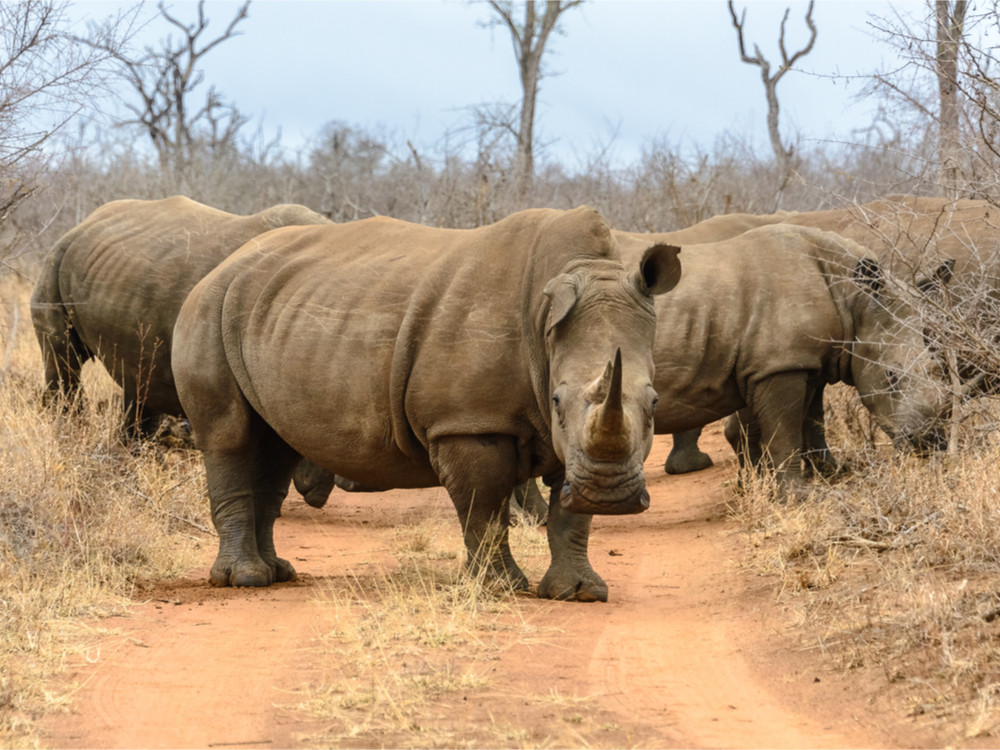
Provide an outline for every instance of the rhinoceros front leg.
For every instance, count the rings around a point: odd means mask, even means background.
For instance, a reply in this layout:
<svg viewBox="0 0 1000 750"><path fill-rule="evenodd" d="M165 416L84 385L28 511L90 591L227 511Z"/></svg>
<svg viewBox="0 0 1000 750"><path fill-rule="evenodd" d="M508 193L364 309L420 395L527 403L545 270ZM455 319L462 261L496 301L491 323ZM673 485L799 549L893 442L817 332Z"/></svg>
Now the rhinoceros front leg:
<svg viewBox="0 0 1000 750"><path fill-rule="evenodd" d="M760 430L760 440L763 464L773 467L777 476L779 497L795 497L801 493L803 485L803 474L801 464L802 432L808 400L808 372L789 372L768 377L757 384L750 396L750 407Z"/></svg>
<svg viewBox="0 0 1000 750"><path fill-rule="evenodd" d="M441 483L449 493L461 522L467 554L466 568L474 576L482 575L489 579L502 581L516 590L528 590L528 580L514 560L509 547L509 498L516 484L518 462L515 441L507 436L459 436L435 440L430 447L431 461Z"/></svg>
<svg viewBox="0 0 1000 750"><path fill-rule="evenodd" d="M691 430L672 434L673 444L672 449L666 460L664 469L667 474L683 474L707 469L713 465L711 457L699 449L698 442L703 429L699 427Z"/></svg>
<svg viewBox="0 0 1000 750"><path fill-rule="evenodd" d="M538 597L552 599L607 602L608 587L602 578L593 570L588 557L589 539L592 515L573 513L563 508L559 499L563 483L560 477L551 483L552 491L549 504L549 512L546 530L551 554L551 564L538 587Z"/></svg>
<svg viewBox="0 0 1000 750"><path fill-rule="evenodd" d="M273 528L289 486L292 471L299 457L278 438L272 434L259 441L255 448L239 452L205 451L204 456L212 519L219 536L219 552L210 572L210 582L217 586L258 587L295 579L295 570L291 564L277 555L273 538Z"/></svg>
<svg viewBox="0 0 1000 750"><path fill-rule="evenodd" d="M834 477L840 472L841 468L830 449L825 436L825 419L823 399L824 385L820 384L814 391L808 402L803 429L803 446L807 474L815 473L827 477Z"/></svg>
<svg viewBox="0 0 1000 750"><path fill-rule="evenodd" d="M819 385L809 396L802 426L802 452L805 459L804 477L816 473L826 477L836 476L842 468L833 456L825 437L825 427L823 405L823 386ZM762 439L760 425L749 408L745 408L727 418L725 422L725 435L739 460L741 471L748 467L759 468L763 459Z"/></svg>

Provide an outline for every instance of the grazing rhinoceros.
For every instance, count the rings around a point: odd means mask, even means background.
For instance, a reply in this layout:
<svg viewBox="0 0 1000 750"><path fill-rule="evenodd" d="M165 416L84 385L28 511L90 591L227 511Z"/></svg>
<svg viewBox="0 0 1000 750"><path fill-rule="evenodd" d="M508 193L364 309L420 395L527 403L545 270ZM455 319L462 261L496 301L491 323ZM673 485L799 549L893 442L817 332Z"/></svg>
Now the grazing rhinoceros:
<svg viewBox="0 0 1000 750"><path fill-rule="evenodd" d="M795 491L802 474L797 458L802 447L803 424L814 393L826 383L852 383L879 424L900 442L935 440L948 407L941 369L914 322L903 280L888 277L868 250L833 233L779 223L752 230L726 241L684 247L684 275L674 292L657 301L658 326L654 354L656 369L655 386L660 395L655 424L656 433L676 433L697 428L747 407L757 421L772 464L778 468L782 491ZM625 258L634 257L650 240L659 241L663 235L631 235L616 231Z"/></svg>
<svg viewBox="0 0 1000 750"><path fill-rule="evenodd" d="M47 259L31 300L32 317L43 358L48 398L60 392L72 399L77 394L82 366L90 357L99 360L123 389L126 429L133 434L152 434L162 415L181 415L181 411L169 359L175 319L187 294L207 273L248 240L271 229L292 225L331 224L329 220L305 207L291 204L278 205L249 216L232 215L180 196L159 200L118 200L99 207L80 224L62 236ZM325 488L308 485L299 489L314 500ZM323 473L309 470L317 481Z"/></svg>
<svg viewBox="0 0 1000 750"><path fill-rule="evenodd" d="M745 213L726 214L715 216L683 229L655 234L658 241L679 246L701 244L720 241L734 237L751 229L787 221L796 215L793 211L782 211L771 214L761 215ZM713 462L709 455L699 449L698 444L701 429L673 434L673 446L665 462L666 473L679 474L702 470L711 466ZM623 233L623 236L634 237L635 233Z"/></svg>
<svg viewBox="0 0 1000 750"><path fill-rule="evenodd" d="M949 286L949 303L955 311L962 304L982 305L984 287L995 295L1000 289L1000 210L988 201L906 196L889 196L865 204L827 210L793 213L783 220L790 224L833 231L868 248L883 265L897 275L931 280L954 274L955 279ZM818 387L814 393L803 429L803 450L809 458L807 467L825 474L833 474L839 469L824 436L823 387ZM759 455L759 427L744 409L728 418L726 424L726 437L742 457L743 435L750 435L750 455ZM992 388L994 384L983 379L978 363L966 362L962 352L957 351L959 374L966 383L964 395ZM670 457L687 462L695 461L702 454L696 445L701 428L674 435L674 448ZM923 446L928 449L944 446L943 435ZM978 318L982 312L979 308L969 313L969 318Z"/></svg>
<svg viewBox="0 0 1000 750"><path fill-rule="evenodd" d="M551 502L548 530L553 560L537 591L541 597L607 600L607 588L586 558L591 513L636 513L648 506L642 464L651 447L654 406L652 345L656 320L652 296L672 289L681 274L677 248L649 243L626 268L606 222L595 210L584 207L569 211L528 209L487 227L465 230L436 229L381 217L326 227L280 229L252 240L197 284L182 308L174 332L173 367L180 397L204 458L213 519L221 544L209 578L215 585L262 586L294 578L293 566L276 555L271 531L289 484L290 468L300 454L333 473L376 488L446 487L462 524L470 569L505 578L520 589L528 586L507 545L508 508L505 501L516 485L540 475L563 492Z"/></svg>

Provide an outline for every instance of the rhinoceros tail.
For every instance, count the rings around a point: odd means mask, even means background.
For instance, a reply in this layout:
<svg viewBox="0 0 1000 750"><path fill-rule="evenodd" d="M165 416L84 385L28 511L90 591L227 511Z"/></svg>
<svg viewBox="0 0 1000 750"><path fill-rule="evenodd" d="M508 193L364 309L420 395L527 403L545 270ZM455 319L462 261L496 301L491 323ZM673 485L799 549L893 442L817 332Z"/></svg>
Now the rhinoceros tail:
<svg viewBox="0 0 1000 750"><path fill-rule="evenodd" d="M45 384L45 402L49 403L60 395L72 401L78 390L82 365L91 355L80 339L74 327L72 313L61 297L59 280L63 256L69 243L64 237L46 260L32 295L30 305L32 321L43 357Z"/></svg>

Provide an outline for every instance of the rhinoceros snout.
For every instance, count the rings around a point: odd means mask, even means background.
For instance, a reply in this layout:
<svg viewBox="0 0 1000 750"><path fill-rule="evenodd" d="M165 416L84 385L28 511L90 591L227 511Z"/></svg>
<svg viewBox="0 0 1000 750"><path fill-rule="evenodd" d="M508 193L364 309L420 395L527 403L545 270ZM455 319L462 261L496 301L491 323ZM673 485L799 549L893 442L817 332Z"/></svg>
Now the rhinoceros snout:
<svg viewBox="0 0 1000 750"><path fill-rule="evenodd" d="M567 481L563 485L560 495L560 503L563 508L575 513L595 515L624 515L641 513L650 507L650 498L643 481L637 489L623 496L616 492L611 498L592 494L579 484Z"/></svg>
<svg viewBox="0 0 1000 750"><path fill-rule="evenodd" d="M944 429L934 429L923 432L897 436L893 441L895 449L902 452L910 452L921 458L927 458L935 453L946 450L948 446L948 437Z"/></svg>

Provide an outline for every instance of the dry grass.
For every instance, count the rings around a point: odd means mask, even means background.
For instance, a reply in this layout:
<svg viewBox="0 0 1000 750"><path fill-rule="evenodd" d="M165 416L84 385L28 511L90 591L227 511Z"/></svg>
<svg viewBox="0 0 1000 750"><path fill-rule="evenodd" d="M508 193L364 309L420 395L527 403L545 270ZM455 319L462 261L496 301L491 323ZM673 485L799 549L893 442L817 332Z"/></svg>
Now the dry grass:
<svg viewBox="0 0 1000 750"><path fill-rule="evenodd" d="M0 350L6 353L0 389L0 631L5 647L0 653L0 746L26 746L38 743L31 725L41 714L62 708L68 698L48 692L45 680L60 672L68 655L85 648L93 635L80 622L121 610L128 605L135 581L143 577L179 574L194 563L193 554L209 524L200 463L195 454L181 451L162 455L153 445L127 450L116 437L120 406L114 385L99 367L87 367L85 387L89 396L80 413L72 416L41 408L41 360L28 315L28 286L9 277L0 287Z"/></svg>
<svg viewBox="0 0 1000 750"><path fill-rule="evenodd" d="M848 476L831 484L818 484L807 502L786 505L771 503L766 486L752 486L734 501L733 512L750 540L748 562L755 570L780 576L780 598L797 606L806 647L820 648L839 669L867 669L882 677L866 689L937 729L952 732L951 742L1000 731L1000 590L996 584L1000 550L1000 446L995 429L998 403L983 399L968 404L959 427L961 452L924 459L897 455L870 425L856 400L839 391L828 410L831 445L848 462Z"/></svg>
<svg viewBox="0 0 1000 750"><path fill-rule="evenodd" d="M330 727L309 743L343 746L444 747L523 744L532 734L505 721L487 720L471 736L461 714L454 716L455 704L472 706L468 702L492 689L490 676L502 654L514 646L543 642L558 633L532 622L532 613L538 611L538 600L510 592L492 581L462 573L463 545L451 519L428 519L414 526L397 530L391 566L329 582L322 591L319 604L335 612L335 627L322 637L324 677L304 692L295 707L321 720ZM511 528L511 547L529 578L539 579L548 564L548 549L543 531L524 522Z"/></svg>
<svg viewBox="0 0 1000 750"><path fill-rule="evenodd" d="M0 349L7 356L0 368L0 437L3 447L0 480L0 631L7 646L0 654L0 746L39 746L34 727L42 715L67 709L73 696L51 692L66 664L106 635L92 622L124 611L132 604L138 580L179 576L195 565L203 545L212 543L200 456L190 451L163 451L154 445L126 448L119 440L120 395L101 367L89 364L84 370L84 400L78 413L42 408L42 364L28 314L29 285L9 278L0 281ZM335 612L337 627L321 640L328 666L326 677L300 697L299 707L328 721L333 728L316 741L349 744L442 745L471 742L488 745L545 744L504 717L489 717L473 741L450 731L442 700L489 691L491 670L504 651L557 635L532 623L532 613L547 605L462 574L463 546L452 519L428 521L396 531L393 567L330 582L318 604ZM525 572L537 581L549 563L545 534L516 510L510 541ZM581 699L536 695L538 704L563 704L570 723L581 714Z"/></svg>
<svg viewBox="0 0 1000 750"><path fill-rule="evenodd" d="M869 692L924 721L956 728L953 740L1000 733L1000 588L995 584L1000 553L1000 445L997 404L983 398L967 406L958 425L959 453L922 460L895 455L858 403L842 389L833 389L827 425L831 444L850 470L833 484L819 483L806 503L773 504L767 478L748 483L731 508L748 541L748 566L779 577L778 597L794 604L801 619L804 647L821 649L834 667L879 677ZM200 459L189 451L162 453L149 445L130 452L117 439L117 393L99 367L88 370L82 411L72 417L40 407L41 362L28 317L28 287L9 278L0 283L0 627L6 648L0 651L0 746L36 746L33 724L41 714L62 709L69 697L46 691L67 660L97 637L80 623L127 608L137 579L178 575L190 568L210 532ZM336 612L336 627L323 637L325 676L300 696L295 705L317 717L328 727L313 744L413 746L603 744L578 726L591 712L587 697L525 693L525 704L558 705L560 719L549 736L538 737L510 717L485 714L477 734L459 733L451 718L467 699L488 702L492 667L511 648L559 637L532 620L540 603L503 592L459 573L464 552L452 518L447 524L425 523L398 531L393 566L330 582L319 605ZM544 536L528 522L512 529L512 548L531 580L539 580L549 560Z"/></svg>

